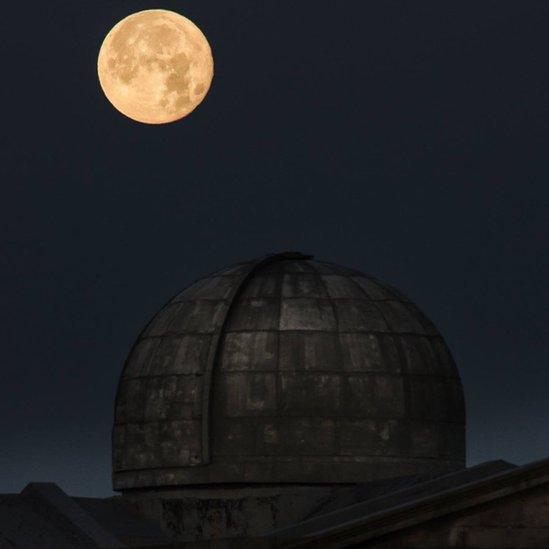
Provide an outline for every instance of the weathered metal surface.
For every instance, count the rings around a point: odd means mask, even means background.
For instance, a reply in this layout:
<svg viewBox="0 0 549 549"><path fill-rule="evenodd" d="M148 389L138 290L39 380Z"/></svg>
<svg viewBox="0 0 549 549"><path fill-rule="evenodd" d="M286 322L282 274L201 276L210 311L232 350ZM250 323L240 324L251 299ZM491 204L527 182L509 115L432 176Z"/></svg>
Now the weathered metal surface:
<svg viewBox="0 0 549 549"><path fill-rule="evenodd" d="M114 487L121 490L158 486L232 482L261 483L277 482L314 483L362 482L394 476L451 471L464 466L464 399L457 368L440 334L415 305L391 287L357 271L297 255L282 255L240 264L200 280L170 301L142 332L124 367L118 392L113 435Z"/></svg>

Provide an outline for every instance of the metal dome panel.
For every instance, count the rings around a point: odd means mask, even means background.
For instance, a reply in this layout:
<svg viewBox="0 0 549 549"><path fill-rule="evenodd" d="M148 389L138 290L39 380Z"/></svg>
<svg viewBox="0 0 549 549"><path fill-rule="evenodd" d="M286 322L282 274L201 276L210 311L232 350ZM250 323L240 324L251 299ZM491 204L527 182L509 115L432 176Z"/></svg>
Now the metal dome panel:
<svg viewBox="0 0 549 549"><path fill-rule="evenodd" d="M236 265L199 280L170 301L143 330L125 364L118 389L113 436L113 474L115 490L208 483L346 483L434 471L447 472L464 466L464 401L458 371L440 334L415 305L391 287L352 269L312 260L310 256L288 253Z"/></svg>

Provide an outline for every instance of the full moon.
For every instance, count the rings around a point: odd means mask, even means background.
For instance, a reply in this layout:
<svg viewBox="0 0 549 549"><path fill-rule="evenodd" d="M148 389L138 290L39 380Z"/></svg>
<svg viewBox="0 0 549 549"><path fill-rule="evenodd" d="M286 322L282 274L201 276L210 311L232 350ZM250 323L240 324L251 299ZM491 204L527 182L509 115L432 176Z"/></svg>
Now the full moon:
<svg viewBox="0 0 549 549"><path fill-rule="evenodd" d="M117 110L135 121L151 124L161 124L176 121L188 115L200 104L208 92L213 76L213 59L211 49L205 36L193 22L177 13L166 10L155 9L137 12L125 18L115 25L103 41L98 58L98 75L101 86L107 98Z"/></svg>

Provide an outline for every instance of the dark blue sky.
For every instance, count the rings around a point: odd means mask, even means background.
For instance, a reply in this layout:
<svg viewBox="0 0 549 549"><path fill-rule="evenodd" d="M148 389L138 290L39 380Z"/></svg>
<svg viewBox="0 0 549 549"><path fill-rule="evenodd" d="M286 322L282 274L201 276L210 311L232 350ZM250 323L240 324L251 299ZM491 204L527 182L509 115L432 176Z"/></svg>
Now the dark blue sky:
<svg viewBox="0 0 549 549"><path fill-rule="evenodd" d="M549 456L549 289L548 221L549 191L549 3L542 1L267 1L165 1L161 5L140 0L79 2L31 0L6 4L0 24L3 66L0 224L1 362L0 395L0 492L18 491L30 481L53 481L73 495L110 494L110 436L115 388L124 357L142 325L173 294L199 276L236 261L288 248L367 271L397 286L419 304L445 336L460 368L467 399L469 464L498 457L520 463ZM103 36L122 16L155 6L173 9L195 21L210 39L217 71L208 98L189 118L167 127L139 125L118 114L101 94L96 75L96 58Z"/></svg>

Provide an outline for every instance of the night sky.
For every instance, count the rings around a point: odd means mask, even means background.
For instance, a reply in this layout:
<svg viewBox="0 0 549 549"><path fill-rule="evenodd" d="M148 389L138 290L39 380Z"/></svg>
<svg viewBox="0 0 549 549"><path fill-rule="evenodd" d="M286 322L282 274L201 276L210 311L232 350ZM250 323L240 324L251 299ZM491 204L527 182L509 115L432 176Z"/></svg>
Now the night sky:
<svg viewBox="0 0 549 549"><path fill-rule="evenodd" d="M142 326L172 295L198 277L233 262L291 248L370 273L400 288L432 318L449 344L461 372L468 406L468 464L499 458L521 463L549 456L549 251L549 1L283 1L279 0L119 1L33 1L6 3L0 25L3 67L1 145L0 254L1 329L0 426L0 492L19 492L29 481L52 481L72 495L110 495L110 434L116 385L125 356ZM200 26L212 46L217 71L209 95L193 114L178 123L157 127L135 123L116 112L104 96L97 81L96 60L103 37L117 21L134 11L160 7L178 11Z"/></svg>

